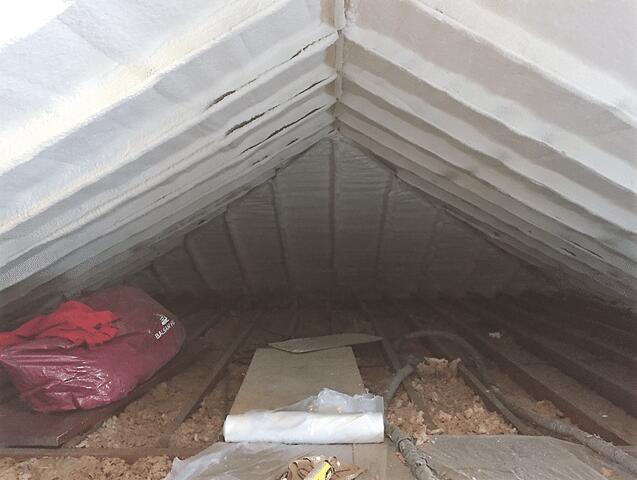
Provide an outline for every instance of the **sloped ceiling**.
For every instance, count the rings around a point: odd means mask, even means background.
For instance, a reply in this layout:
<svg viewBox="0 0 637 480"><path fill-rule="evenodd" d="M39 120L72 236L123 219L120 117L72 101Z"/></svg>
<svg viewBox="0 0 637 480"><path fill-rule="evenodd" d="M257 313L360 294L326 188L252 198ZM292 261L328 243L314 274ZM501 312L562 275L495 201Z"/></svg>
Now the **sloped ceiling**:
<svg viewBox="0 0 637 480"><path fill-rule="evenodd" d="M504 291L515 293L528 290L555 291L564 286L551 283L552 275L533 267L504 251L482 234L454 216L445 205L396 178L395 173L372 156L341 136L333 135L320 141L271 179L228 206L227 210L184 236L183 241L153 261L149 267L131 276L111 275L110 282L116 284L123 281L157 294L176 291L201 293L211 291L221 294L278 292L360 294L379 290L393 295L428 294L464 295L469 292L491 295Z"/></svg>
<svg viewBox="0 0 637 480"><path fill-rule="evenodd" d="M187 233L276 172L322 138L337 131L389 165L401 181L450 207L456 217L490 238L500 248L545 271L570 278L574 286L610 298L631 301L635 294L637 172L635 164L637 113L634 18L637 12L634 1L555 2L398 0L246 0L58 1L43 9L30 8L28 0L1 17L9 25L0 38L0 174L0 305L64 292L129 269L142 271L160 253L175 247Z"/></svg>

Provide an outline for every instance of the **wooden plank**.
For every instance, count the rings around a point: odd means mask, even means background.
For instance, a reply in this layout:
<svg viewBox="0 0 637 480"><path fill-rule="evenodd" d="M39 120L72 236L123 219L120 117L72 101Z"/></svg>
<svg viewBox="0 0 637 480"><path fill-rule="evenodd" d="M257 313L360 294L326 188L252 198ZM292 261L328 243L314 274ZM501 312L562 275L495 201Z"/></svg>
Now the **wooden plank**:
<svg viewBox="0 0 637 480"><path fill-rule="evenodd" d="M516 314L506 318L522 323L526 326L531 327L541 335L559 339L585 349L590 352L600 355L606 360L613 360L629 366L633 369L637 369L637 356L628 349L619 348L599 338L599 329L593 329L585 332L571 326L565 326L561 320L562 314L556 314L551 318L545 313L535 311L532 306L524 301L505 297L497 301L498 305L503 305Z"/></svg>
<svg viewBox="0 0 637 480"><path fill-rule="evenodd" d="M509 375L537 400L549 400L576 424L585 430L600 436L608 441L619 444L633 444L637 442L637 421L603 398L587 389L571 378L515 345L511 348L507 348L507 344L488 340L487 335L468 325L470 321L479 323L478 319L470 312L455 305L437 303L428 305L431 311L437 314L482 353L497 362L498 366Z"/></svg>
<svg viewBox="0 0 637 480"><path fill-rule="evenodd" d="M269 410L286 406L316 394L321 388L329 388L351 395L364 393L364 385L351 347L342 347L323 351L298 354L294 354L273 349L258 349L254 356L240 390L231 409L231 414L241 414L250 410L261 409ZM407 480L412 478L408 468L399 461L388 443L373 445L308 445L308 450L315 454L336 455L341 461L353 462L368 471L359 479L364 480L380 479Z"/></svg>
<svg viewBox="0 0 637 480"><path fill-rule="evenodd" d="M125 398L106 406L90 410L79 410L70 412L43 414L32 411L27 405L18 398L13 399L0 405L0 446L29 447L56 447L99 424L106 419L122 410L126 405L140 397L160 383L179 373L197 358L202 348L197 345L197 337L218 320L219 315L210 315L209 311L184 320L184 322L193 325L192 332L179 353L150 379L139 386Z"/></svg>
<svg viewBox="0 0 637 480"><path fill-rule="evenodd" d="M615 375L608 375L596 368L596 362L577 357L578 352L559 341L548 339L535 333L534 331L511 320L517 313L504 305L498 305L498 312L492 309L490 304L481 300L474 301L466 305L478 315L495 322L502 328L510 332L520 344L540 357L546 359L571 376L595 390L600 394L633 415L637 415L637 388L632 383L633 378L631 372L626 372L625 381L619 380L619 374L623 366L617 364Z"/></svg>
<svg viewBox="0 0 637 480"><path fill-rule="evenodd" d="M23 460L32 458L47 457L72 457L76 458L88 456L98 458L120 458L132 463L141 458L149 457L164 456L171 458L179 458L183 459L196 455L201 451L202 447L184 447L162 448L149 447L135 448L106 448L99 447L95 448L0 448L0 458L12 458L16 460Z"/></svg>
<svg viewBox="0 0 637 480"><path fill-rule="evenodd" d="M262 316L263 309L257 311L237 336L233 342L226 348L209 373L202 381L198 388L193 391L189 399L186 400L173 419L167 426L159 441L160 446L166 447L170 445L173 436L175 432L183 422L195 409L202 400L206 394L216 383L222 376L235 353L248 337Z"/></svg>
<svg viewBox="0 0 637 480"><path fill-rule="evenodd" d="M329 388L350 395L364 393L364 385L356 364L356 360L350 347L343 347L335 349L301 354L294 354L273 349L257 349L231 409L230 414L241 414L251 410L259 409L270 410L283 407L317 394L322 388Z"/></svg>
<svg viewBox="0 0 637 480"><path fill-rule="evenodd" d="M561 320L577 328L584 328L588 331L598 332L599 337L623 346L634 349L637 344L637 320L626 312L604 305L595 304L580 298L559 298L543 296L535 294L526 294L521 299L528 305L532 305L534 311L551 312L559 312Z"/></svg>

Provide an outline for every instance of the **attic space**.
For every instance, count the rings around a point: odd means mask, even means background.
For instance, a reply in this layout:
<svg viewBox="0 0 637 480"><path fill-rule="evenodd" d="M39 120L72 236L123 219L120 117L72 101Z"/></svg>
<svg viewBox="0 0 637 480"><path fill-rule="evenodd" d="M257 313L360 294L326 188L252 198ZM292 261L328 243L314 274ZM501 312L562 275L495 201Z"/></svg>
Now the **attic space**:
<svg viewBox="0 0 637 480"><path fill-rule="evenodd" d="M616 445L635 446L637 339L637 82L637 0L454 0L24 0L0 5L0 332L0 431L0 461L8 457L7 476L20 473L29 448L55 450L59 461L78 458L79 447L97 455L90 478L102 478L105 458L121 459L124 478L165 478L175 457L185 458L223 439L222 424L252 384L269 343L325 335L377 336L375 340L326 349L325 361L345 348L351 374L342 391L383 393L394 372L413 362L416 370L392 399L390 416L421 448L434 438L502 436L513 453L551 447L522 445L519 437L548 440L547 429L520 415L494 392L508 391L534 412L584 430ZM72 413L48 412L46 386L16 383L16 374L2 352L22 342L30 320L48 322L64 307L103 309L115 317L125 301L158 309L158 342L175 324L183 336L169 360L115 402L84 408L76 397ZM569 448L574 460L586 457L591 474L575 469L571 478L597 479L609 467L620 479L623 469ZM293 371L281 390L290 392L290 405L304 399L293 387ZM432 464L445 461L442 446L427 453ZM41 470L62 468L50 459L27 467ZM353 462L366 456L354 448L344 455ZM146 457L138 472L127 464ZM140 349L131 364L145 364ZM20 425L40 425L25 433Z"/></svg>

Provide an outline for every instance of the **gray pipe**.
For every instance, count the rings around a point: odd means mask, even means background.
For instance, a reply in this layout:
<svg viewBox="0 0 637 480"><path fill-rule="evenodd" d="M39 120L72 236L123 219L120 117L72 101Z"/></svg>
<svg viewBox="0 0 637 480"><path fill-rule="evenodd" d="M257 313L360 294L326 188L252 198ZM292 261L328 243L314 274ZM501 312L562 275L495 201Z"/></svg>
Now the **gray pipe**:
<svg viewBox="0 0 637 480"><path fill-rule="evenodd" d="M395 445L397 449L402 455L414 476L418 480L438 480L437 476L428 464L424 453L414 444L413 440L398 427L390 423L385 415L384 423L386 434ZM385 408L388 408L391 401L402 382L414 372L414 367L410 365L406 365L395 373L387 387L384 396Z"/></svg>

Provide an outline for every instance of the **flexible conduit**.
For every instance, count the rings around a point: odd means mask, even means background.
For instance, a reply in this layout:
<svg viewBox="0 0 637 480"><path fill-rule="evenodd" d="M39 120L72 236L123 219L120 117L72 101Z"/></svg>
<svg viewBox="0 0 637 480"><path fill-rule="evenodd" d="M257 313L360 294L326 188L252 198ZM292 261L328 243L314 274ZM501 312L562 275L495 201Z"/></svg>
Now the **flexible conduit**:
<svg viewBox="0 0 637 480"><path fill-rule="evenodd" d="M387 414L385 414L384 422L386 434L395 445L397 449L402 455L406 463L417 480L437 480L435 473L428 464L425 455L415 444L411 438L398 427L390 423L387 418ZM396 372L392 378L388 386L384 395L385 408L387 409L391 401L402 382L414 372L414 367L410 365L406 365Z"/></svg>

